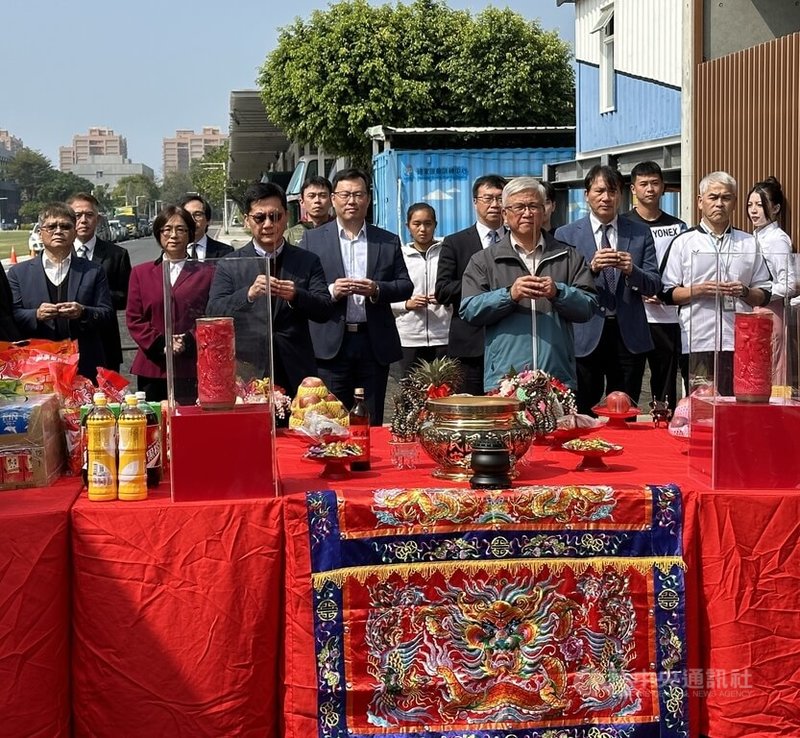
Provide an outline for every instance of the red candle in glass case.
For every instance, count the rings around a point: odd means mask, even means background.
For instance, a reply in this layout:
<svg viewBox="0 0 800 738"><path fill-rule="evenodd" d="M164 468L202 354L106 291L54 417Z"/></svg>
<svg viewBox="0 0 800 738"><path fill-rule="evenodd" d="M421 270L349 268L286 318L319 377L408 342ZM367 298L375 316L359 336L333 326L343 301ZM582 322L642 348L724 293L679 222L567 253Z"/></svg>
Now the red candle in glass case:
<svg viewBox="0 0 800 738"><path fill-rule="evenodd" d="M198 398L201 409L231 409L235 404L235 342L234 321L232 317L200 318L196 322Z"/></svg>
<svg viewBox="0 0 800 738"><path fill-rule="evenodd" d="M735 317L734 356L734 394L738 402L768 402L771 394L772 386L772 320L770 314L746 313L737 313Z"/></svg>

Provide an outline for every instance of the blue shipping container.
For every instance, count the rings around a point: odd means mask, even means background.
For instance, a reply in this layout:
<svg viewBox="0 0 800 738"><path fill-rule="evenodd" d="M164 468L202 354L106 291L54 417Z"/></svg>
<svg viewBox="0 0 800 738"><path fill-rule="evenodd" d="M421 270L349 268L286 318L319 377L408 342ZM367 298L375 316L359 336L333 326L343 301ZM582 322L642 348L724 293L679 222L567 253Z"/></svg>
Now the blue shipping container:
<svg viewBox="0 0 800 738"><path fill-rule="evenodd" d="M545 165L574 159L575 148L526 148L522 149L494 149L390 150L379 153L373 159L373 220L376 225L398 234L403 242L410 241L410 236L405 226L406 209L413 203L426 202L435 208L438 222L437 237L441 238L469 226L475 219L471 189L475 178L487 174L498 174L509 177L526 175L541 178Z"/></svg>

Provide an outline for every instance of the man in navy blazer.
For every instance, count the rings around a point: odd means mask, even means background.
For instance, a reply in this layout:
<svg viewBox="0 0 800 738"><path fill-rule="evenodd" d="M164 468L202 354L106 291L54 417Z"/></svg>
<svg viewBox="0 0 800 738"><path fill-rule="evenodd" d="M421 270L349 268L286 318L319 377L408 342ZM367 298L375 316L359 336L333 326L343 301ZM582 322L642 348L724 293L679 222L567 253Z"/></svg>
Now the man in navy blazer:
<svg viewBox="0 0 800 738"><path fill-rule="evenodd" d="M619 171L607 166L595 165L585 177L586 200L590 208L590 216L556 229L555 238L577 248L589 265L595 281L598 297L595 314L588 322L575 324L574 331L578 380L577 402L579 412L588 414L604 395L614 391L625 391L636 404L640 395L647 353L653 346L642 297L657 295L661 285L654 242L649 229L626 218L618 218L624 183Z"/></svg>
<svg viewBox="0 0 800 738"><path fill-rule="evenodd" d="M251 242L217 262L207 309L208 315L225 315L235 317L237 359L249 363L259 377L265 375L268 359L268 347L265 328L269 319L268 300L271 308L273 380L292 397L303 379L318 373L309 331L309 321L326 321L330 314L332 302L320 260L313 254L287 243L284 238L287 221L287 203L284 191L275 183L259 183L250 187L244 195L245 219L254 237Z"/></svg>
<svg viewBox="0 0 800 738"><path fill-rule="evenodd" d="M74 245L77 255L101 266L106 273L114 311L126 311L130 277L132 268L129 254L127 249L96 237L96 231L99 219L99 202L89 193L80 193L71 197L67 202L76 215L76 236ZM115 315L103 331L103 340L105 355L105 362L103 366L118 372L123 361L119 323Z"/></svg>
<svg viewBox="0 0 800 738"><path fill-rule="evenodd" d="M212 215L211 207L209 202L195 193L183 197L179 203L194 219L196 228L195 241L189 248L190 256L201 261L220 258L235 251L232 246L216 240L207 235Z"/></svg>
<svg viewBox="0 0 800 738"><path fill-rule="evenodd" d="M503 189L507 183L506 179L493 173L476 178L472 187L473 201L477 221L467 228L445 237L443 241L438 263L435 291L436 300L443 305L453 307L453 312L449 332L447 355L458 359L462 366L463 372L462 384L458 391L476 395L484 394L484 368L485 330L483 326L472 325L462 319L459 313L462 297L462 283L463 275L473 255L501 240L505 235L504 217L501 202Z"/></svg>
<svg viewBox="0 0 800 738"><path fill-rule="evenodd" d="M372 425L381 425L390 364L402 357L401 345L390 303L406 300L412 295L413 286L404 261L398 236L366 223L365 219L370 201L370 177L360 169L347 169L336 173L333 182L333 198L336 220L306 232L299 246L317 255L322 263L330 295L334 300L328 320L321 324L310 324L311 336L321 378L346 407L352 407L355 387L364 387Z"/></svg>
<svg viewBox="0 0 800 738"><path fill-rule="evenodd" d="M8 276L12 293L14 319L24 338L43 338L51 340L77 339L79 351L78 373L96 382L97 367L104 365L105 357L102 334L114 315L110 293L105 273L99 265L76 256L72 250L76 231L76 220L72 209L62 202L45 206L40 215L41 235L44 248L40 256L14 266Z"/></svg>

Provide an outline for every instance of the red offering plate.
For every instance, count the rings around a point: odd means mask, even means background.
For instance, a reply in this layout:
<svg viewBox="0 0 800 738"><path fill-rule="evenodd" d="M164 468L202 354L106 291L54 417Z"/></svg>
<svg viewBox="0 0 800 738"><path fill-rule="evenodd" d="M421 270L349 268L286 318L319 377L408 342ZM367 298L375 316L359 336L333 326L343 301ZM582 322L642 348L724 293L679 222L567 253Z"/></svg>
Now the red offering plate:
<svg viewBox="0 0 800 738"><path fill-rule="evenodd" d="M615 428L619 429L627 427L625 420L635 418L641 412L637 406L633 406L627 410L620 412L616 411L612 411L603 406L596 406L591 409L597 416L609 418L605 428Z"/></svg>
<svg viewBox="0 0 800 738"><path fill-rule="evenodd" d="M350 474L349 466L350 462L357 458L352 456L334 457L314 456L307 453L303 456L306 460L315 462L324 465L319 477L324 479L337 480L349 478Z"/></svg>
<svg viewBox="0 0 800 738"><path fill-rule="evenodd" d="M579 446L574 446L572 442L568 442L561 447L565 450L582 457L581 461L578 465L575 470L580 471L590 470L597 471L603 471L611 469L604 461L604 458L618 456L623 452L623 446L614 444L608 444L603 448L583 448Z"/></svg>

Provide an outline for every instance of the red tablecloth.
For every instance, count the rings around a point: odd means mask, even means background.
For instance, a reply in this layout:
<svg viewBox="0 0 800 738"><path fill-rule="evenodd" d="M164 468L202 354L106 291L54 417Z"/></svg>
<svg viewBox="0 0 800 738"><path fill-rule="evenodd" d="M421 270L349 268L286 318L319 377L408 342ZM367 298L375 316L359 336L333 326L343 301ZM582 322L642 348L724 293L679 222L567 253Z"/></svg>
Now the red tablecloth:
<svg viewBox="0 0 800 738"><path fill-rule="evenodd" d="M74 572L74 644L72 666L75 735L96 738L183 736L190 738L230 736L268 736L277 735L281 608L282 554L281 501L277 499L234 502L171 503L166 492L158 490L147 502L90 503L83 494L72 509Z"/></svg>
<svg viewBox="0 0 800 738"><path fill-rule="evenodd" d="M78 493L79 486L75 479L66 479L49 488L0 491L0 734L7 736L40 736L46 738L70 735L69 645L70 636L69 571L69 509Z"/></svg>
<svg viewBox="0 0 800 738"><path fill-rule="evenodd" d="M646 424L636 424L629 428L604 430L596 435L624 445L624 454L609 460L608 472L574 472L578 458L566 452L535 445L531 463L521 467L516 484L679 484L684 500L684 555L687 565L687 623L690 633L689 684L694 700L694 720L699 721L700 732L713 738L773 738L777 736L800 736L800 508L800 492L712 490L689 475L686 452L688 444ZM372 470L332 483L318 477L319 467L302 459L303 444L288 436L279 441L279 464L284 492L288 494L315 489L335 488L349 495L379 487L463 486L467 483L446 483L431 476L434 464L423 455L417 470L395 470L389 462L387 429L376 429ZM309 592L310 566L302 518L287 518L287 606L289 614L287 642L291 646L292 633L310 632L310 622L296 619ZM294 672L286 710L313 718L302 684L313 685L313 666L296 658L288 663Z"/></svg>

